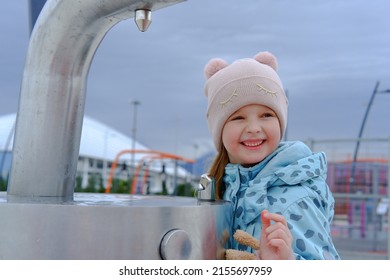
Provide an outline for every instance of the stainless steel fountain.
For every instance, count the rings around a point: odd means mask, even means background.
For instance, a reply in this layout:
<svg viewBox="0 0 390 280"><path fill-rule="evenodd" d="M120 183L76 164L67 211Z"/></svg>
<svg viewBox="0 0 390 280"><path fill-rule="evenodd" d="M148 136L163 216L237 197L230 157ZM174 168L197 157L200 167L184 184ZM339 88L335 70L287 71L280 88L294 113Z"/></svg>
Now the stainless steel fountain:
<svg viewBox="0 0 390 280"><path fill-rule="evenodd" d="M204 199L206 195L199 195L203 199L176 197L117 195L109 194L74 194L74 187L84 109L87 75L95 52L107 32L120 21L136 16L136 22L141 31L145 31L150 23L152 11L181 2L181 0L48 0L41 13L32 32L23 77L16 126L12 165L7 193L0 193L0 259L222 259L226 240L229 203Z"/></svg>

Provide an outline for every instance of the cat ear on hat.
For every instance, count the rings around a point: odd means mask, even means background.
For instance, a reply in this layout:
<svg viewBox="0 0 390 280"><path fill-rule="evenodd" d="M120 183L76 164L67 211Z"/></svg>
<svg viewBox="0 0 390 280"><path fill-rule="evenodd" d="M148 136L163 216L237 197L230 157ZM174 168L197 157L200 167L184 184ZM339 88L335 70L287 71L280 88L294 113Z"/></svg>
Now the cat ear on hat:
<svg viewBox="0 0 390 280"><path fill-rule="evenodd" d="M225 60L218 58L213 58L207 63L204 69L204 74L206 78L207 79L208 79L214 75L216 73L227 66L228 66L228 64Z"/></svg>
<svg viewBox="0 0 390 280"><path fill-rule="evenodd" d="M276 72L278 69L278 65L276 57L271 53L266 51L262 52L260 52L254 56L254 59L259 62L267 65L274 69Z"/></svg>

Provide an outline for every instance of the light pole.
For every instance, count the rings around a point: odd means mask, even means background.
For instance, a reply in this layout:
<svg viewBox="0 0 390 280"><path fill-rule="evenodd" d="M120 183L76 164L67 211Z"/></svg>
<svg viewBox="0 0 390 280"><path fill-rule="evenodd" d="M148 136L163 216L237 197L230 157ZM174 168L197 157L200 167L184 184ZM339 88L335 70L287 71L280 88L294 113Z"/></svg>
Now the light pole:
<svg viewBox="0 0 390 280"><path fill-rule="evenodd" d="M356 144L352 162L351 167L351 171L349 181L349 193L352 193L355 182L356 165L358 153L360 145L361 139L365 126L368 115L374 99L377 93L390 93L390 89L386 90L378 91L379 86L380 82L378 81L377 81L373 92L371 96L368 104L366 110L362 123L360 127L358 138ZM351 209L348 211L348 215L349 223L353 223L353 213ZM388 247L390 250L390 239L388 243ZM388 195L390 195L389 186L388 187ZM351 230L350 228L349 233L351 236ZM351 208L354 205L350 205ZM389 222L390 220L390 215L389 217Z"/></svg>
<svg viewBox="0 0 390 280"><path fill-rule="evenodd" d="M352 163L351 168L351 174L349 179L350 191L348 192L352 192L352 188L355 182L355 177L356 163L359 149L362 135L363 133L367 118L371 107L376 94L383 93L390 93L390 89L378 91L380 81L377 81L370 99L361 125L358 137L356 144Z"/></svg>
<svg viewBox="0 0 390 280"><path fill-rule="evenodd" d="M133 106L133 116L132 135L132 149L133 151L136 149L136 140L137 122L137 106L140 105L140 102L136 100L129 100L129 101ZM131 165L134 171L135 167L135 153L133 152L131 155Z"/></svg>

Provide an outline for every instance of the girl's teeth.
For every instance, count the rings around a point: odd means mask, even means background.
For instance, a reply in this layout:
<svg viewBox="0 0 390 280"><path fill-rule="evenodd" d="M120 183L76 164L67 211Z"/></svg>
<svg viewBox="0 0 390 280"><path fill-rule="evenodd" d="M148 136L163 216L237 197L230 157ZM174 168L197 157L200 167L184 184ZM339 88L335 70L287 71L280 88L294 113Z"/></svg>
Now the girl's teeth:
<svg viewBox="0 0 390 280"><path fill-rule="evenodd" d="M258 146L263 142L249 143L245 143L244 141L244 145L246 146L253 147Z"/></svg>

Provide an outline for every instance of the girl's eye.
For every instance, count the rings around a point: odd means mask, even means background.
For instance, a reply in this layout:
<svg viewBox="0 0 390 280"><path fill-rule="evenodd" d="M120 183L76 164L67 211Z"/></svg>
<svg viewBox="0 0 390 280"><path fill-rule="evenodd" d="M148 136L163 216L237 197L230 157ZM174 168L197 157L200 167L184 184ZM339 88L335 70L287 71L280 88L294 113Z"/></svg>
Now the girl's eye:
<svg viewBox="0 0 390 280"><path fill-rule="evenodd" d="M237 116L233 116L230 120L231 121L240 120L244 119L242 116L238 115Z"/></svg>
<svg viewBox="0 0 390 280"><path fill-rule="evenodd" d="M267 118L274 117L276 116L272 113L269 112L265 113L261 116L263 118Z"/></svg>

